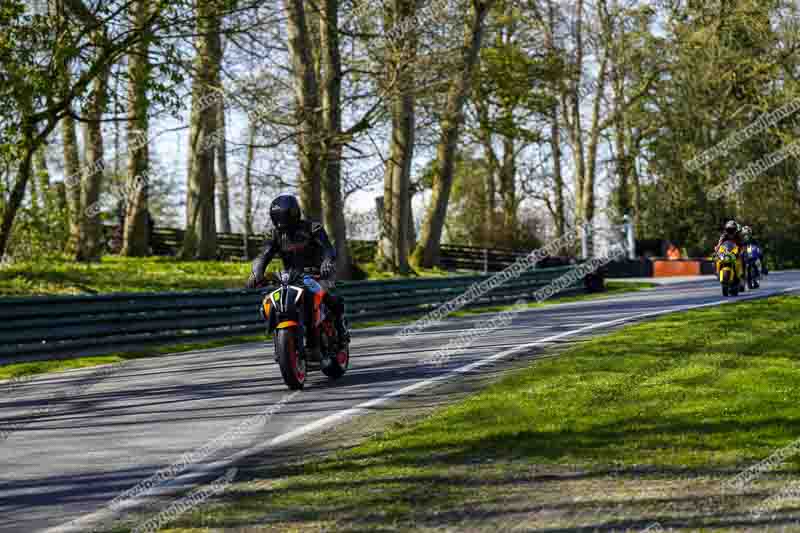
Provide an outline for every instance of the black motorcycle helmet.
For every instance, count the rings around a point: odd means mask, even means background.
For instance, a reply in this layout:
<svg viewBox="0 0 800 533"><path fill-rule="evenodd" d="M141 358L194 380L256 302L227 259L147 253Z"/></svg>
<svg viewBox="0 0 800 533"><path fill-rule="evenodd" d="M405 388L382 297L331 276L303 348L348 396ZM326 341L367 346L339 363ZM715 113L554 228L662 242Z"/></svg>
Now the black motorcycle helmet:
<svg viewBox="0 0 800 533"><path fill-rule="evenodd" d="M300 205L296 197L289 194L281 194L272 201L270 208L270 216L275 228L282 231L290 231L297 227L302 217Z"/></svg>
<svg viewBox="0 0 800 533"><path fill-rule="evenodd" d="M724 229L724 233L729 237L733 237L739 230L739 226L734 220L730 220L725 224Z"/></svg>

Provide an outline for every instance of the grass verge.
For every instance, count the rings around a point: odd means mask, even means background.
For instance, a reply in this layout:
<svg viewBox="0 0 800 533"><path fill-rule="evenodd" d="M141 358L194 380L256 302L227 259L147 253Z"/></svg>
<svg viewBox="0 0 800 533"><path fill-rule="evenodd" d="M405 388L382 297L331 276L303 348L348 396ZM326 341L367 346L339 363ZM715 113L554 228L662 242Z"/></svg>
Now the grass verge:
<svg viewBox="0 0 800 533"><path fill-rule="evenodd" d="M93 294L119 292L182 291L209 289L241 288L248 277L251 268L249 263L228 261L181 261L168 257L129 258L116 256L105 256L99 263L83 263L53 260L14 263L0 267L0 295L15 296L68 294Z"/></svg>
<svg viewBox="0 0 800 533"><path fill-rule="evenodd" d="M0 296L63 295L94 294L118 292L149 292L205 290L241 288L250 274L251 266L249 262L239 261L181 261L171 257L128 258L117 256L104 256L99 263L81 263L57 257L42 261L21 262L0 266ZM367 273L369 279L390 279L398 277L395 273L379 271L372 262L358 265ZM418 270L413 277L441 277L464 274L468 272L450 272L436 268ZM273 261L268 268L269 273L280 269L280 261Z"/></svg>
<svg viewBox="0 0 800 533"><path fill-rule="evenodd" d="M582 343L558 357L544 358L467 399L437 411L422 420L402 424L330 457L252 474L220 498L174 523L182 531L200 531L202 527L255 531L429 531L530 530L564 531L582 527L622 530L658 526L695 531L734 531L763 529L771 523L745 512L784 486L780 480L723 496L720 480L798 438L800 382L800 297L781 297L671 315ZM779 468L785 474L798 474L800 457L791 455Z"/></svg>

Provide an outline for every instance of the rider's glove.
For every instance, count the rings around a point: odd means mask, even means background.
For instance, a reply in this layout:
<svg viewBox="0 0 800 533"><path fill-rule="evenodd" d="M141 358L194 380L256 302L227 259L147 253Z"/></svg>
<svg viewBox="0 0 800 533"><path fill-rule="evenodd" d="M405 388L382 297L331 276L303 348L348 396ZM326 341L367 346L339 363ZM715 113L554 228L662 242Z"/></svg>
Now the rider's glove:
<svg viewBox="0 0 800 533"><path fill-rule="evenodd" d="M245 287L248 289L253 289L258 287L259 283L254 274L251 273L251 274L246 283Z"/></svg>
<svg viewBox="0 0 800 533"><path fill-rule="evenodd" d="M320 269L320 273L323 278L330 278L333 274L335 270L335 265L331 259L327 258L322 262Z"/></svg>

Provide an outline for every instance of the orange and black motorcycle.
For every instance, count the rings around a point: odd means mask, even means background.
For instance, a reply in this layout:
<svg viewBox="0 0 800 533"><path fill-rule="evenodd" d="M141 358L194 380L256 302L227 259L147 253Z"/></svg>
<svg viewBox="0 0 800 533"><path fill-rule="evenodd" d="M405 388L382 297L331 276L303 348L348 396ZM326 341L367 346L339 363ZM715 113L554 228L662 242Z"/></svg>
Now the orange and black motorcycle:
<svg viewBox="0 0 800 533"><path fill-rule="evenodd" d="M275 360L279 364L282 376L289 389L296 390L303 389L308 371L313 370L320 370L330 378L337 379L344 375L349 365L349 344L340 350L338 335L333 323L332 316L322 302L326 290L321 285L317 293L309 291L304 284L304 277L308 275L296 270L279 272L275 277L278 287L265 291L261 309L262 317L268 321L268 331L273 334L275 350ZM306 346L307 335L312 335L319 349L313 353ZM308 305L313 306L311 314L311 324L304 324ZM319 276L311 276L316 281L320 280Z"/></svg>

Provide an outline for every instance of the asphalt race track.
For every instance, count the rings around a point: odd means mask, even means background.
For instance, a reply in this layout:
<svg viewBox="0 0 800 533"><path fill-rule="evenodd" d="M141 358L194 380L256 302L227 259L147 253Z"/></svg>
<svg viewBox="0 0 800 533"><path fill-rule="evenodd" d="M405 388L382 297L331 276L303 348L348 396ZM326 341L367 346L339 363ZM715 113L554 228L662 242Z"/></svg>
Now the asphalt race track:
<svg viewBox="0 0 800 533"><path fill-rule="evenodd" d="M438 348L485 319L487 315L452 320L401 340L394 336L400 327L383 327L354 331L351 368L342 380L332 384L319 372L312 373L304 391L291 396L282 381L269 344L253 343L159 358L132 360L119 365L47 375L26 381L0 383L0 531L87 531L96 523L108 524L126 505L135 506L139 500L130 497L123 505L108 506L116 496L192 451L199 462L177 472L177 478L157 485L163 494L197 480L220 476L231 463L252 453L289 446L299 449L312 433L349 422L362 413L388 409L397 398L452 382L512 355L539 350L545 346L671 312L800 290L800 272L777 272L768 277L760 289L737 298L723 299L715 279L648 290L612 298L540 308L519 313L512 326L495 331L439 365L425 364Z"/></svg>

